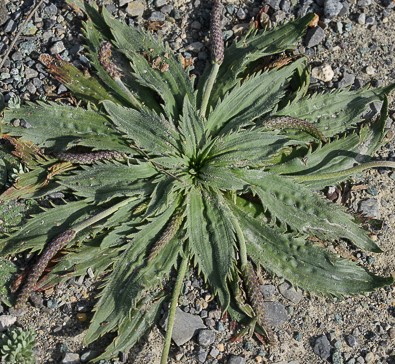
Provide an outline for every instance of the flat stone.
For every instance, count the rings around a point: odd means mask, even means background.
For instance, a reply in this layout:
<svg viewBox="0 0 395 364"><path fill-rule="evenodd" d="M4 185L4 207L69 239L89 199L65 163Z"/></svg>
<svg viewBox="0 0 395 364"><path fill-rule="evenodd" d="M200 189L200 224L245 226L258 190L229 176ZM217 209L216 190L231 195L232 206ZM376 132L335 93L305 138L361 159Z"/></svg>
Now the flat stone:
<svg viewBox="0 0 395 364"><path fill-rule="evenodd" d="M215 342L216 336L215 332L212 330L200 330L198 336L198 341L199 345L206 347Z"/></svg>
<svg viewBox="0 0 395 364"><path fill-rule="evenodd" d="M314 353L318 355L320 358L325 360L329 358L330 356L331 346L329 341L326 335L321 335L323 336L318 337L315 341L313 348Z"/></svg>
<svg viewBox="0 0 395 364"><path fill-rule="evenodd" d="M8 12L6 5L4 1L3 0L0 4L0 26L4 25L7 21L9 19Z"/></svg>
<svg viewBox="0 0 395 364"><path fill-rule="evenodd" d="M336 350L332 355L332 364L343 364L343 359L340 351Z"/></svg>
<svg viewBox="0 0 395 364"><path fill-rule="evenodd" d="M324 14L326 18L331 19L337 16L340 12L343 6L339 0L325 0L324 3Z"/></svg>
<svg viewBox="0 0 395 364"><path fill-rule="evenodd" d="M360 202L359 207L359 208L361 212L364 216L376 219L380 219L381 216L379 206L378 200L374 198L370 198Z"/></svg>
<svg viewBox="0 0 395 364"><path fill-rule="evenodd" d="M185 48L189 51L195 52L197 53L201 51L204 46L204 44L200 42L194 42L190 44Z"/></svg>
<svg viewBox="0 0 395 364"><path fill-rule="evenodd" d="M128 7L127 5L126 10L127 14L133 17L143 16L143 14L145 10L145 2L139 1L135 1L128 3Z"/></svg>
<svg viewBox="0 0 395 364"><path fill-rule="evenodd" d="M54 55L58 54L62 52L66 49L64 45L63 41L57 41L59 42L55 42L50 49L50 53Z"/></svg>
<svg viewBox="0 0 395 364"><path fill-rule="evenodd" d="M358 343L356 337L352 335L347 335L345 338L347 345L351 347L355 347Z"/></svg>
<svg viewBox="0 0 395 364"><path fill-rule="evenodd" d="M246 362L245 358L244 358L240 356L236 356L232 355L227 362L227 364L245 364Z"/></svg>
<svg viewBox="0 0 395 364"><path fill-rule="evenodd" d="M246 19L247 15L245 11L241 8L239 8L236 14L237 18L240 20L242 20Z"/></svg>
<svg viewBox="0 0 395 364"><path fill-rule="evenodd" d="M199 316L186 313L179 308L177 308L174 325L172 336L173 341L175 342L177 346L181 346L187 342L201 329L207 329L202 320ZM167 326L167 319L165 325Z"/></svg>
<svg viewBox="0 0 395 364"><path fill-rule="evenodd" d="M0 332L2 332L4 331L13 325L16 321L17 317L12 315L0 315Z"/></svg>
<svg viewBox="0 0 395 364"><path fill-rule="evenodd" d="M334 72L329 64L323 64L323 65L316 67L313 68L311 72L312 77L325 82L328 82L332 80L334 76Z"/></svg>
<svg viewBox="0 0 395 364"><path fill-rule="evenodd" d="M279 327L285 322L288 320L288 315L284 305L278 302L264 302L263 305L263 310L265 313L265 321L266 319L268 325L271 326L275 327Z"/></svg>
<svg viewBox="0 0 395 364"><path fill-rule="evenodd" d="M376 363L376 357L374 353L372 352L368 352L365 357L365 361L367 364L371 364Z"/></svg>
<svg viewBox="0 0 395 364"><path fill-rule="evenodd" d="M278 288L281 295L290 301L295 304L297 304L301 301L303 297L303 293L300 291L292 287L292 285L287 282L283 282Z"/></svg>
<svg viewBox="0 0 395 364"><path fill-rule="evenodd" d="M362 14L359 14L357 21L360 25L364 25L366 20L366 14L364 13L360 13Z"/></svg>
<svg viewBox="0 0 395 364"><path fill-rule="evenodd" d="M167 0L155 0L154 3L155 7L159 8L167 4Z"/></svg>
<svg viewBox="0 0 395 364"><path fill-rule="evenodd" d="M153 11L155 12L152 12L150 17L149 20L151 21L155 21L164 22L165 20L165 16L162 12L158 11Z"/></svg>
<svg viewBox="0 0 395 364"><path fill-rule="evenodd" d="M356 75L345 72L344 73L342 79L340 80L338 84L338 88L342 88L350 86L354 84L355 78L355 76Z"/></svg>
<svg viewBox="0 0 395 364"><path fill-rule="evenodd" d="M261 286L261 291L265 299L270 299L274 296L276 291L276 287L274 285L266 284Z"/></svg>
<svg viewBox="0 0 395 364"><path fill-rule="evenodd" d="M306 47L310 48L315 46L321 43L325 38L325 31L320 27L318 26L316 27L308 30L306 35L305 40Z"/></svg>
<svg viewBox="0 0 395 364"><path fill-rule="evenodd" d="M361 7L366 7L371 5L372 4L372 0L358 0L357 5Z"/></svg>
<svg viewBox="0 0 395 364"><path fill-rule="evenodd" d="M132 1L134 0L119 0L119 6L122 7L127 4L131 2Z"/></svg>
<svg viewBox="0 0 395 364"><path fill-rule="evenodd" d="M205 363L208 355L208 352L206 350L200 349L197 355L199 363Z"/></svg>
<svg viewBox="0 0 395 364"><path fill-rule="evenodd" d="M9 19L6 23L5 27L4 28L4 33L9 33L13 32L16 28L17 25L16 24L14 21L15 20Z"/></svg>
<svg viewBox="0 0 395 364"><path fill-rule="evenodd" d="M26 85L26 89L30 94L34 95L36 93L37 89L32 82L30 82Z"/></svg>
<svg viewBox="0 0 395 364"><path fill-rule="evenodd" d="M34 78L38 76L38 72L35 70L31 68L26 68L24 72L25 77L26 79L30 79Z"/></svg>
<svg viewBox="0 0 395 364"><path fill-rule="evenodd" d="M64 364L77 364L81 363L79 354L75 353L66 353L61 363Z"/></svg>

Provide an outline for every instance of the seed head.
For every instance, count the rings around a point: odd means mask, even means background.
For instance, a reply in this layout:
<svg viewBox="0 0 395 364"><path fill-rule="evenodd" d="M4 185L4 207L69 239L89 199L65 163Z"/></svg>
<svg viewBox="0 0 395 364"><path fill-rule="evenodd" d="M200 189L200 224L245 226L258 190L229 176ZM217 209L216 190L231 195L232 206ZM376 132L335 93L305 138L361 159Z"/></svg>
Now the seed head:
<svg viewBox="0 0 395 364"><path fill-rule="evenodd" d="M223 6L219 0L214 0L213 3L211 15L211 20L210 33L212 52L212 61L218 64L222 64L224 57L224 43L222 31L221 21Z"/></svg>

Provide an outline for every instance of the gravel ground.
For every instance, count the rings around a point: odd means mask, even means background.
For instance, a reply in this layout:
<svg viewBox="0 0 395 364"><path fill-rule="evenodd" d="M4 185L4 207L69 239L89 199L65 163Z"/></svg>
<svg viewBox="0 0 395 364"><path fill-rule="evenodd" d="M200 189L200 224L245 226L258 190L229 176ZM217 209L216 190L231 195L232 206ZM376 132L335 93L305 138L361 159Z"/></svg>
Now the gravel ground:
<svg viewBox="0 0 395 364"><path fill-rule="evenodd" d="M192 271L179 302L184 314L180 316L179 332L180 346L173 346L171 363L227 363L232 364L255 363L297 364L314 363L352 364L395 363L395 291L392 286L365 296L340 300L318 298L294 289L285 282L262 274L262 289L267 300L267 309L277 330L279 341L276 347L266 347L253 337L236 342L230 340L234 335L232 324L221 317L221 313L201 280ZM319 27L309 32L297 51L308 56L312 65L312 87L319 89L349 87L358 88L364 85L380 86L395 82L395 16L393 0L296 0L242 1L225 1L224 36L230 41L265 4L269 5L271 21L276 24L313 11L320 15ZM37 59L42 52L57 55L86 68L89 62L84 55L80 18L62 1L46 0L27 24L0 70L0 87L7 101L17 102L16 95L25 100L47 99L55 100L67 97L68 93L64 86L50 79ZM17 319L17 324L34 328L37 333L37 363L76 363L89 361L105 342L99 344L95 347L83 348L82 339L91 313L95 278L89 271L86 277L36 294L29 314ZM130 24L139 24L153 28L167 40L174 51L180 53L194 65L196 74L200 73L209 55L208 47L209 1L167 0L102 1L115 16L125 19ZM395 219L395 174L386 170L368 171L354 180L353 186L329 191L332 198L346 199L348 206L355 212L365 216L384 254L371 256L357 250L349 250L350 257L377 273L387 275L395 271L394 247ZM0 4L0 54L5 54L25 18L35 5L32 0L3 0ZM121 353L119 360L110 363L157 364L164 338L158 328L154 328L131 353ZM378 156L385 158L395 158L395 144L390 137ZM12 313L0 305L0 325ZM393 102L388 123L389 130L395 115ZM345 247L340 245L327 247L335 252ZM189 342L195 328L201 330ZM180 329L191 323L190 332Z"/></svg>

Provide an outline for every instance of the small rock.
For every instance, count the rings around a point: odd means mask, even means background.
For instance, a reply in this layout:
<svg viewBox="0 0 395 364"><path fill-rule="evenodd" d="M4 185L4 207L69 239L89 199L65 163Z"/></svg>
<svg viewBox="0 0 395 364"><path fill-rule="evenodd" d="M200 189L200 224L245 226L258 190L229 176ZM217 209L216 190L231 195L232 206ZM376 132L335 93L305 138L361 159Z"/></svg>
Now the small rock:
<svg viewBox="0 0 395 364"><path fill-rule="evenodd" d="M279 327L285 322L288 320L288 315L284 305L278 302L264 302L263 305L263 310L265 313L265 317L268 325L275 327Z"/></svg>
<svg viewBox="0 0 395 364"><path fill-rule="evenodd" d="M66 353L61 363L64 364L79 364L80 362L80 358L79 354L75 353Z"/></svg>
<svg viewBox="0 0 395 364"><path fill-rule="evenodd" d="M376 24L376 20L375 17L371 16L370 16L368 17L367 17L365 21L365 25L370 26Z"/></svg>
<svg viewBox="0 0 395 364"><path fill-rule="evenodd" d="M376 363L376 358L374 353L372 352L368 352L365 357L365 362L368 364Z"/></svg>
<svg viewBox="0 0 395 364"><path fill-rule="evenodd" d="M372 0L358 0L357 5L361 7L366 7L371 5L372 4Z"/></svg>
<svg viewBox="0 0 395 364"><path fill-rule="evenodd" d="M360 25L364 25L366 20L366 15L365 13L361 13L361 15L360 13L357 20Z"/></svg>
<svg viewBox="0 0 395 364"><path fill-rule="evenodd" d="M194 42L190 44L185 48L189 51L195 52L197 53L201 51L204 46L204 44L200 42Z"/></svg>
<svg viewBox="0 0 395 364"><path fill-rule="evenodd" d="M152 12L150 17L149 20L151 21L155 21L164 22L165 20L165 15L161 12L156 11Z"/></svg>
<svg viewBox="0 0 395 364"><path fill-rule="evenodd" d="M159 8L167 4L167 0L155 0L154 4L155 6L155 7Z"/></svg>
<svg viewBox="0 0 395 364"><path fill-rule="evenodd" d="M343 364L343 359L340 351L337 350L336 349L332 355L332 364Z"/></svg>
<svg viewBox="0 0 395 364"><path fill-rule="evenodd" d="M97 356L98 353L97 352L92 350L85 351L87 352L82 353L80 359L82 363L88 362L90 360Z"/></svg>
<svg viewBox="0 0 395 364"><path fill-rule="evenodd" d="M164 14L168 14L172 12L174 7L171 5L166 5L162 7L161 7L160 11Z"/></svg>
<svg viewBox="0 0 395 364"><path fill-rule="evenodd" d="M184 344L188 341L196 334L199 329L206 329L206 327L203 323L202 319L198 316L186 313L179 308L177 308L174 325L172 336L173 341L175 342L178 347Z"/></svg>
<svg viewBox="0 0 395 364"><path fill-rule="evenodd" d="M209 354L211 357L216 358L220 353L220 351L216 348L214 348L216 347L212 348Z"/></svg>
<svg viewBox="0 0 395 364"><path fill-rule="evenodd" d="M58 11L57 6L54 4L50 4L50 5L45 7L43 12L47 15L52 16L56 15Z"/></svg>
<svg viewBox="0 0 395 364"><path fill-rule="evenodd" d="M318 337L315 341L313 349L314 353L318 355L320 358L325 360L329 358L330 356L331 346L329 341L326 335L321 335L323 336Z"/></svg>
<svg viewBox="0 0 395 364"><path fill-rule="evenodd" d="M63 41L59 41L55 43L54 43L52 47L50 49L50 53L54 55L58 54L62 52L66 49L64 45Z"/></svg>
<svg viewBox="0 0 395 364"><path fill-rule="evenodd" d="M229 359L227 363L228 364L245 364L246 362L244 358L240 356L236 356L232 355Z"/></svg>
<svg viewBox="0 0 395 364"><path fill-rule="evenodd" d="M338 84L338 88L342 88L350 86L354 84L355 78L355 76L356 75L345 72L344 73L342 79L340 80Z"/></svg>
<svg viewBox="0 0 395 364"><path fill-rule="evenodd" d="M395 328L391 328L388 330L388 334L390 338L390 339L394 340L395 338Z"/></svg>
<svg viewBox="0 0 395 364"><path fill-rule="evenodd" d="M215 342L216 336L215 332L211 330L200 330L198 336L198 341L199 345L206 347Z"/></svg>
<svg viewBox="0 0 395 364"><path fill-rule="evenodd" d="M11 57L12 60L15 61L19 61L23 59L23 56L21 52L17 51L13 53Z"/></svg>
<svg viewBox="0 0 395 364"><path fill-rule="evenodd" d="M241 8L239 8L236 14L237 18L240 20L242 20L246 19L247 15L245 11Z"/></svg>
<svg viewBox="0 0 395 364"><path fill-rule="evenodd" d="M359 208L362 213L363 214L367 217L373 218L376 219L380 219L381 214L380 213L379 204L376 198L369 198L371 199L367 199L360 202Z"/></svg>
<svg viewBox="0 0 395 364"><path fill-rule="evenodd" d="M24 35L28 36L32 36L36 34L38 30L36 26L31 22L29 22L25 27L25 28L22 33Z"/></svg>
<svg viewBox="0 0 395 364"><path fill-rule="evenodd" d="M325 31L320 27L318 26L316 27L308 30L306 35L305 40L306 47L310 48L315 46L321 43L325 38Z"/></svg>
<svg viewBox="0 0 395 364"><path fill-rule="evenodd" d="M126 8L126 13L131 16L134 17L143 16L143 15L145 8L145 2L139 1L133 1L129 3L128 4Z"/></svg>
<svg viewBox="0 0 395 364"><path fill-rule="evenodd" d="M193 21L191 24L191 28L195 30L200 30L201 28L201 23L197 21Z"/></svg>
<svg viewBox="0 0 395 364"><path fill-rule="evenodd" d="M14 31L17 25L16 24L14 21L15 20L9 19L6 24L4 28L3 29L4 33L10 33Z"/></svg>
<svg viewBox="0 0 395 364"><path fill-rule="evenodd" d="M323 65L316 67L313 68L311 72L312 77L325 82L328 82L332 80L334 76L334 72L329 64L323 64Z"/></svg>
<svg viewBox="0 0 395 364"><path fill-rule="evenodd" d="M134 0L119 0L119 6L122 7L127 4L131 2L132 1Z"/></svg>
<svg viewBox="0 0 395 364"><path fill-rule="evenodd" d="M0 332L2 332L4 331L13 325L16 321L17 317L12 315L0 315Z"/></svg>
<svg viewBox="0 0 395 364"><path fill-rule="evenodd" d="M26 86L26 90L32 95L34 95L37 91L37 89L32 82L29 82Z"/></svg>
<svg viewBox="0 0 395 364"><path fill-rule="evenodd" d="M357 341L356 337L352 335L347 335L345 338L347 345L351 346L349 347L354 347L358 344Z"/></svg>
<svg viewBox="0 0 395 364"><path fill-rule="evenodd" d="M261 290L262 294L265 299L271 299L274 295L276 291L276 287L274 285L266 284L261 286Z"/></svg>
<svg viewBox="0 0 395 364"><path fill-rule="evenodd" d="M31 68L26 68L24 72L25 76L26 79L30 79L34 78L38 76L38 72L35 70Z"/></svg>
<svg viewBox="0 0 395 364"><path fill-rule="evenodd" d="M275 10L279 10L280 9L280 5L282 0L267 0L266 3L268 5Z"/></svg>
<svg viewBox="0 0 395 364"><path fill-rule="evenodd" d="M3 0L0 4L0 26L4 25L7 21L9 19L8 12L6 5L6 4Z"/></svg>
<svg viewBox="0 0 395 364"><path fill-rule="evenodd" d="M204 363L206 361L208 354L208 352L204 350L200 349L197 356L200 363Z"/></svg>
<svg viewBox="0 0 395 364"><path fill-rule="evenodd" d="M339 0L325 0L324 3L324 14L326 18L331 19L337 16L340 12L343 6Z"/></svg>
<svg viewBox="0 0 395 364"><path fill-rule="evenodd" d="M290 301L295 304L299 303L303 297L302 291L298 291L293 288L288 282L284 282L278 287L281 294L284 297Z"/></svg>
<svg viewBox="0 0 395 364"><path fill-rule="evenodd" d="M58 89L57 92L57 94L60 94L68 91L68 89L62 84L61 84Z"/></svg>

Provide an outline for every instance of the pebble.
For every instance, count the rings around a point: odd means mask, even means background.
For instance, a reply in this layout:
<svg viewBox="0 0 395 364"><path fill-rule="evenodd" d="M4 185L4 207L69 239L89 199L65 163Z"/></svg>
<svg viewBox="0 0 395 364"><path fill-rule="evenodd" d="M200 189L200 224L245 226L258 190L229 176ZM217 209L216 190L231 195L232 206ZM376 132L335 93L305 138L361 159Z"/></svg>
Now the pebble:
<svg viewBox="0 0 395 364"><path fill-rule="evenodd" d="M132 17L142 17L145 10L145 2L139 1L133 1L129 3L126 8L126 13ZM165 16L162 13L163 17Z"/></svg>
<svg viewBox="0 0 395 364"><path fill-rule="evenodd" d="M23 59L23 56L21 52L17 51L18 52L14 52L11 57L12 60L15 61L19 61Z"/></svg>
<svg viewBox="0 0 395 364"><path fill-rule="evenodd" d="M280 8L280 6L281 0L270 0L266 1L266 3L267 4L272 8L275 10L279 10Z"/></svg>
<svg viewBox="0 0 395 364"><path fill-rule="evenodd" d="M54 43L50 49L50 53L53 55L54 55L58 54L62 52L66 49L64 45L63 41L59 41L55 43Z"/></svg>
<svg viewBox="0 0 395 364"><path fill-rule="evenodd" d="M295 290L290 283L286 282L284 282L278 287L279 291L283 297L284 297L294 304L297 304L302 300L303 296L302 292L300 291Z"/></svg>
<svg viewBox="0 0 395 364"><path fill-rule="evenodd" d="M151 21L155 21L164 22L165 20L165 15L161 12L156 11L152 12L150 17L149 20Z"/></svg>
<svg viewBox="0 0 395 364"><path fill-rule="evenodd" d="M190 44L189 44L186 49L189 51L195 52L197 53L201 51L204 46L204 44L200 42L194 42Z"/></svg>
<svg viewBox="0 0 395 364"><path fill-rule="evenodd" d="M327 64L323 64L323 65L316 67L313 68L311 72L312 77L313 77L324 82L328 82L332 80L334 76L334 72L332 69L331 65Z"/></svg>
<svg viewBox="0 0 395 364"><path fill-rule="evenodd" d="M381 216L379 206L378 200L375 198L370 198L360 202L359 206L359 210L361 211L364 216L376 219L380 219Z"/></svg>
<svg viewBox="0 0 395 364"><path fill-rule="evenodd" d="M32 82L29 82L26 86L26 90L32 95L34 95L37 91L37 89Z"/></svg>
<svg viewBox="0 0 395 364"><path fill-rule="evenodd" d="M216 336L215 332L212 330L200 330L198 336L198 341L199 345L206 347L214 343Z"/></svg>
<svg viewBox="0 0 395 364"><path fill-rule="evenodd" d="M276 327L280 327L282 324L288 320L288 315L284 305L278 302L264 302L263 304L265 315L268 325Z"/></svg>
<svg viewBox="0 0 395 364"><path fill-rule="evenodd" d="M274 296L276 291L276 287L274 285L266 284L261 286L261 290L262 294L265 299L270 299Z"/></svg>
<svg viewBox="0 0 395 364"><path fill-rule="evenodd" d="M358 343L356 337L352 335L347 335L345 338L347 345L351 347L355 347Z"/></svg>
<svg viewBox="0 0 395 364"><path fill-rule="evenodd" d="M159 8L167 4L167 0L155 0L154 4L155 6L155 7Z"/></svg>
<svg viewBox="0 0 395 364"><path fill-rule="evenodd" d="M206 361L208 354L208 352L202 349L200 349L197 356L200 363L204 363Z"/></svg>
<svg viewBox="0 0 395 364"><path fill-rule="evenodd" d="M355 75L347 72L344 72L342 79L338 82L338 88L344 88L353 85L355 80Z"/></svg>
<svg viewBox="0 0 395 364"><path fill-rule="evenodd" d="M359 14L357 21L360 25L364 25L366 20L366 14L364 13L360 13L362 14Z"/></svg>
<svg viewBox="0 0 395 364"><path fill-rule="evenodd" d="M325 360L329 358L330 356L331 346L329 341L326 335L322 335L315 340L313 348L314 353L317 354L320 358Z"/></svg>
<svg viewBox="0 0 395 364"><path fill-rule="evenodd" d="M202 319L199 316L186 313L179 308L177 308L174 325L172 336L173 341L175 342L177 346L181 346L187 342L196 334L199 329L204 329L207 327L203 323Z"/></svg>
<svg viewBox="0 0 395 364"><path fill-rule="evenodd" d="M201 23L197 21L193 21L191 24L191 28L195 30L200 30L201 28Z"/></svg>
<svg viewBox="0 0 395 364"><path fill-rule="evenodd" d="M88 362L90 360L94 358L98 354L97 352L92 350L85 351L87 352L82 353L80 359L82 363Z"/></svg>
<svg viewBox="0 0 395 364"><path fill-rule="evenodd" d="M388 334L390 338L390 339L394 340L395 338L395 328L391 328L388 330Z"/></svg>
<svg viewBox="0 0 395 364"><path fill-rule="evenodd" d="M358 0L357 5L360 7L366 7L371 5L372 4L372 0Z"/></svg>
<svg viewBox="0 0 395 364"><path fill-rule="evenodd" d="M340 351L337 350L336 349L332 355L332 364L343 364L343 359Z"/></svg>
<svg viewBox="0 0 395 364"><path fill-rule="evenodd" d="M368 17L367 17L365 21L365 25L370 26L376 24L376 20L375 17L371 16L370 16Z"/></svg>
<svg viewBox="0 0 395 364"><path fill-rule="evenodd" d="M365 362L368 364L376 363L376 357L374 353L372 352L368 352L365 357Z"/></svg>
<svg viewBox="0 0 395 364"><path fill-rule="evenodd" d="M339 0L325 0L324 3L324 14L327 19L331 19L335 17L339 14L342 9L343 5L342 4Z"/></svg>
<svg viewBox="0 0 395 364"><path fill-rule="evenodd" d="M220 351L216 348L214 348L216 347L212 348L209 354L211 357L216 358L220 353Z"/></svg>
<svg viewBox="0 0 395 364"><path fill-rule="evenodd" d="M4 1L3 0L0 4L0 26L4 25L7 22L8 18L8 11L6 5Z"/></svg>
<svg viewBox="0 0 395 364"><path fill-rule="evenodd" d="M14 31L16 29L17 25L14 21L15 20L9 19L6 24L4 28L3 29L4 33L10 33Z"/></svg>
<svg viewBox="0 0 395 364"><path fill-rule="evenodd" d="M119 0L119 6L122 7L129 3L133 1L134 0Z"/></svg>
<svg viewBox="0 0 395 364"><path fill-rule="evenodd" d="M306 35L305 40L306 47L310 48L315 46L321 43L325 38L325 31L320 27L318 26L316 27L308 30Z"/></svg>
<svg viewBox="0 0 395 364"><path fill-rule="evenodd" d="M30 79L34 78L38 76L38 72L35 70L31 68L26 68L24 72L25 76L26 79Z"/></svg>
<svg viewBox="0 0 395 364"><path fill-rule="evenodd" d="M70 352L66 353L62 361L60 362L63 364L77 364L81 363L79 354L75 353L71 353Z"/></svg>
<svg viewBox="0 0 395 364"><path fill-rule="evenodd" d="M229 359L227 363L228 364L245 364L246 362L245 358L244 358L240 356L236 356L232 355Z"/></svg>
<svg viewBox="0 0 395 364"><path fill-rule="evenodd" d="M0 315L0 332L2 332L9 328L10 327L16 322L17 318L16 316L10 315Z"/></svg>
<svg viewBox="0 0 395 364"><path fill-rule="evenodd" d="M240 20L242 20L246 19L247 15L245 11L241 8L239 8L236 14L237 18Z"/></svg>

